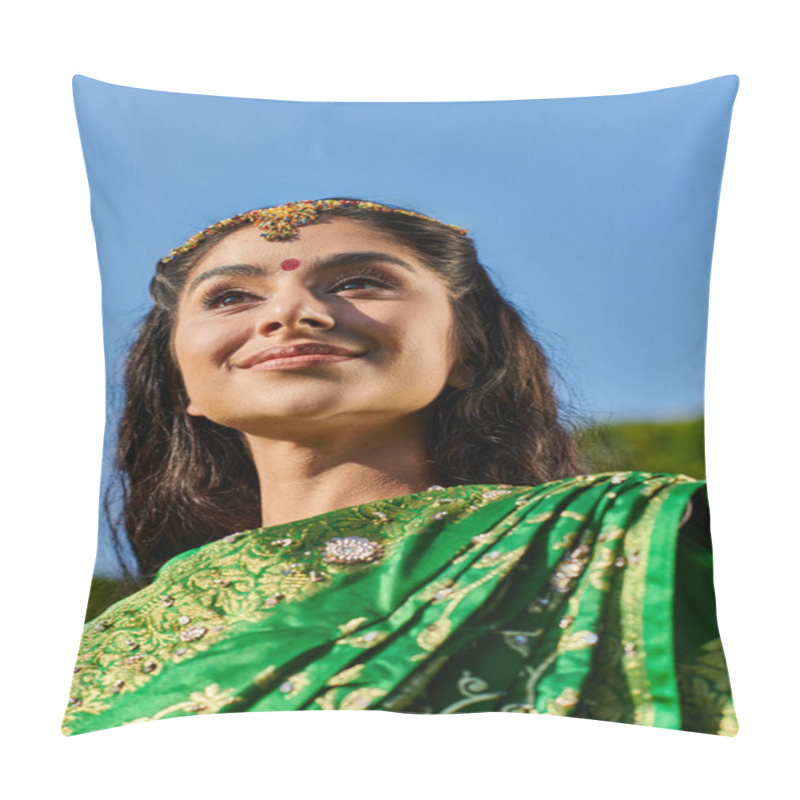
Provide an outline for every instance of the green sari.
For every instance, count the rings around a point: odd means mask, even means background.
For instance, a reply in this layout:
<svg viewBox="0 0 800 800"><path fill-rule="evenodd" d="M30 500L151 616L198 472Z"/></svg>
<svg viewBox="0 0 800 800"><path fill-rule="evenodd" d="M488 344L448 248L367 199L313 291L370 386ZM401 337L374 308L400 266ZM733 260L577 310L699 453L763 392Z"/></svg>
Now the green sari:
<svg viewBox="0 0 800 800"><path fill-rule="evenodd" d="M240 711L374 709L430 714L495 711L561 715L734 736L738 729L716 619L705 483L684 476L632 472L577 476L534 487L468 485L379 500L294 522L232 534L170 560L150 585L111 607L84 629L63 731L69 735L167 717Z"/></svg>

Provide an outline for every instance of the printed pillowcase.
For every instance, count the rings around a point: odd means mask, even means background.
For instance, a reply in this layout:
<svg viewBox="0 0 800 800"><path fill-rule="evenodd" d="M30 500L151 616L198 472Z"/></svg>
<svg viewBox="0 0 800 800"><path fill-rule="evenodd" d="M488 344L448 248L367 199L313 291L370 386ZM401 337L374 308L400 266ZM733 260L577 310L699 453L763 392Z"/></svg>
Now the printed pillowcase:
<svg viewBox="0 0 800 800"><path fill-rule="evenodd" d="M715 609L702 438L705 343L711 258L727 138L739 79L728 76L676 88L619 96L487 102L410 103L292 102L178 94L117 86L76 75L73 92L88 175L101 276L109 399L102 491L107 501L89 606L63 728L68 735L147 720L225 712L318 709L381 709L427 714L499 711L554 714L725 735L738 731Z"/></svg>

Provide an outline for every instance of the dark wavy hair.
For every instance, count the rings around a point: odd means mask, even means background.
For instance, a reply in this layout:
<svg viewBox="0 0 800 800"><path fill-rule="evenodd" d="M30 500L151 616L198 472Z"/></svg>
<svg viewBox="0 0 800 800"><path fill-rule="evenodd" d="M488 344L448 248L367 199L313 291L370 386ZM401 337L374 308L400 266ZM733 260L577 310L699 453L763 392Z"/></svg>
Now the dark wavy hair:
<svg viewBox="0 0 800 800"><path fill-rule="evenodd" d="M454 351L471 374L471 384L465 388L446 386L433 403L426 435L427 458L442 485L489 484L536 485L582 472L572 438L561 418L551 382L551 366L514 305L503 298L480 262L472 239L434 220L348 205L320 211L315 225L334 218L350 218L391 237L417 254L448 286L454 313ZM171 345L178 301L188 275L202 255L233 231L252 222L243 222L209 233L197 246L168 262L159 262L149 288L154 305L145 317L126 359L124 376L125 402L120 422L114 464L122 494L122 511L115 523L108 493L104 504L114 537L115 548L128 581L137 582L125 565L122 554L126 537L139 564L139 583L150 582L161 565L174 556L235 531L260 527L261 513L258 478L243 433L186 412L188 398Z"/></svg>

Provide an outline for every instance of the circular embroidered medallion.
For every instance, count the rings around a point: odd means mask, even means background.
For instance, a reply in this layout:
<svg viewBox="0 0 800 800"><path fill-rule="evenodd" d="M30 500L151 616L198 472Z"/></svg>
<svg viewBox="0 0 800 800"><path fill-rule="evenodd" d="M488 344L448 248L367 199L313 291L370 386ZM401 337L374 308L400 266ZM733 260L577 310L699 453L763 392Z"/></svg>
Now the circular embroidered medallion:
<svg viewBox="0 0 800 800"><path fill-rule="evenodd" d="M346 564L375 561L382 557L383 549L380 545L368 539L361 537L330 538L325 544L325 549L323 555L323 561L330 563L339 563Z"/></svg>

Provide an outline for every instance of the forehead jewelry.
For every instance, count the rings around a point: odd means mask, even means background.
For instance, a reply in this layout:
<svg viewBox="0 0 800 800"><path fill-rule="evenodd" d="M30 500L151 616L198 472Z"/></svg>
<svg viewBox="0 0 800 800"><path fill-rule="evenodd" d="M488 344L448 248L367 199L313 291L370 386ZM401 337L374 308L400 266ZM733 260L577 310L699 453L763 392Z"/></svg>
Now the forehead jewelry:
<svg viewBox="0 0 800 800"><path fill-rule="evenodd" d="M361 209L401 214L439 223L463 235L467 234L466 229L441 222L431 217L409 210L391 207L369 201L342 199L329 199L325 200L307 200L288 203L283 205L253 210L215 223L193 236L182 245L174 249L165 257L161 259L161 263L166 263L193 249L208 235L248 220L263 230L261 237L269 241L277 241L294 238L298 227L316 222L320 212L330 209L352 206Z"/></svg>

